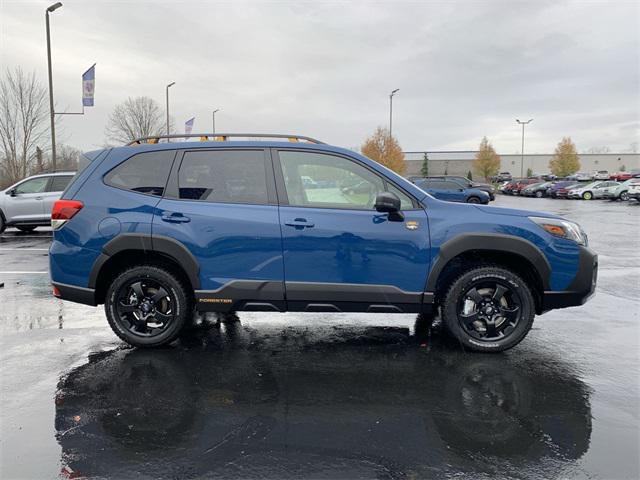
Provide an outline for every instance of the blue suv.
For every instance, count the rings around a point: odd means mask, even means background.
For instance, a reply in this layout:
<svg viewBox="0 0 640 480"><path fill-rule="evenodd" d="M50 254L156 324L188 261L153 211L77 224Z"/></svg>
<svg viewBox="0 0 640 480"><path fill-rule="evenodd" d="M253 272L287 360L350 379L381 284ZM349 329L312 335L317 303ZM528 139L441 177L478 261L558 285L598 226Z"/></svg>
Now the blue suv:
<svg viewBox="0 0 640 480"><path fill-rule="evenodd" d="M476 188L467 188L453 180L424 178L413 181L413 183L437 199L449 201L479 204L488 204L490 201L490 195L486 192Z"/></svg>
<svg viewBox="0 0 640 480"><path fill-rule="evenodd" d="M85 164L52 209L53 240L49 257L54 296L89 305L104 304L108 321L116 334L130 344L142 347L162 346L176 339L195 311L260 311L419 313L430 319L439 314L448 332L467 348L480 351L503 351L519 343L531 328L534 316L552 309L583 304L594 292L598 258L587 246L587 237L578 225L551 214L440 201L378 163L349 150L330 146L306 137L220 134L213 139L201 134L201 141L161 142L159 138L143 138L127 146L91 152L85 156ZM230 141L237 137L258 139Z"/></svg>

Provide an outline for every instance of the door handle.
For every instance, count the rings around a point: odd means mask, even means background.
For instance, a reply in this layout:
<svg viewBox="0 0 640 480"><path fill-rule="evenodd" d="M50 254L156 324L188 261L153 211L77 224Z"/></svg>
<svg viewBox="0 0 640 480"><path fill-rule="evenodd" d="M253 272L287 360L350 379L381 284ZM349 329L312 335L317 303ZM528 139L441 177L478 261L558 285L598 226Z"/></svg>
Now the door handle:
<svg viewBox="0 0 640 480"><path fill-rule="evenodd" d="M161 215L161 219L166 222L173 223L185 223L190 222L190 218L179 213L162 212L164 213Z"/></svg>
<svg viewBox="0 0 640 480"><path fill-rule="evenodd" d="M43 200L43 197L37 197L34 199L39 200Z"/></svg>
<svg viewBox="0 0 640 480"><path fill-rule="evenodd" d="M311 228L314 227L314 224L307 221L306 219L302 218L296 218L296 219L285 221L285 225L289 226L294 227L297 229Z"/></svg>

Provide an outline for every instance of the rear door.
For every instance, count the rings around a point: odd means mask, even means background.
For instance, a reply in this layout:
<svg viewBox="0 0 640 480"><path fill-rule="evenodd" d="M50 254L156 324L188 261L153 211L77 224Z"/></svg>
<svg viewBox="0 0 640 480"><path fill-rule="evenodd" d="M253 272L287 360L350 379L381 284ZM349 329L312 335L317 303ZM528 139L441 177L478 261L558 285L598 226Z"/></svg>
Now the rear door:
<svg viewBox="0 0 640 480"><path fill-rule="evenodd" d="M47 187L46 191L43 195L43 203L44 215L49 219L54 202L59 199L65 189L73 177L73 175L56 175L51 177L50 181Z"/></svg>
<svg viewBox="0 0 640 480"><path fill-rule="evenodd" d="M200 290L196 292L198 309L216 311L239 310L271 310L284 308L282 244L273 172L270 160L263 149L204 148L179 152L170 177L165 196L157 206L153 222L153 241L161 237L169 238L186 246L199 265Z"/></svg>
<svg viewBox="0 0 640 480"><path fill-rule="evenodd" d="M46 222L43 203L44 194L46 190L49 180L48 175L29 179L17 185L14 189L14 193L7 196L5 203L5 215L7 222L14 223L41 223Z"/></svg>
<svg viewBox="0 0 640 480"><path fill-rule="evenodd" d="M282 149L274 153L274 162L280 207L287 306L290 310L321 311L358 311L415 312L420 311L429 263L429 233L426 213L414 199L361 163L348 157L336 154L288 149ZM388 214L380 213L374 209L375 198L381 191L391 191L401 199L403 219L391 219ZM306 176L312 178L316 186L311 187L302 179Z"/></svg>

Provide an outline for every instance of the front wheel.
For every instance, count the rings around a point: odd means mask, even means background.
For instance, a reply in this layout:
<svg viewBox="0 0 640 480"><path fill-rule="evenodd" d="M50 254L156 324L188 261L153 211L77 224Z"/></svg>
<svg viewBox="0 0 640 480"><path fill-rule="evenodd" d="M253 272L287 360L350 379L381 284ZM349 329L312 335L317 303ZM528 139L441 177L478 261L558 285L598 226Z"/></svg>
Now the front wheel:
<svg viewBox="0 0 640 480"><path fill-rule="evenodd" d="M473 196L473 197L468 198L467 203L476 204L482 203L478 197Z"/></svg>
<svg viewBox="0 0 640 480"><path fill-rule="evenodd" d="M623 201L628 201L629 197L628 194L629 193L625 191L620 194L619 199Z"/></svg>
<svg viewBox="0 0 640 480"><path fill-rule="evenodd" d="M1 234L5 231L6 227L6 224L3 216L1 212L0 213L0 234Z"/></svg>
<svg viewBox="0 0 640 480"><path fill-rule="evenodd" d="M139 347L155 347L168 344L176 339L192 312L192 301L185 284L171 272L161 267L139 265L126 270L119 274L108 289L105 304L105 312L110 325L116 335L131 345Z"/></svg>
<svg viewBox="0 0 640 480"><path fill-rule="evenodd" d="M442 307L442 319L447 331L465 347L475 351L486 352L499 352L514 347L526 336L532 325L535 313L535 306L533 296L529 287L520 277L511 271L500 267L486 266L469 270L457 278L451 285L445 295Z"/></svg>
<svg viewBox="0 0 640 480"><path fill-rule="evenodd" d="M538 198L542 198L544 195L542 191L537 191L535 194L536 197Z"/></svg>
<svg viewBox="0 0 640 480"><path fill-rule="evenodd" d="M591 200L593 198L593 194L590 192L585 192L582 194L582 198L585 200Z"/></svg>

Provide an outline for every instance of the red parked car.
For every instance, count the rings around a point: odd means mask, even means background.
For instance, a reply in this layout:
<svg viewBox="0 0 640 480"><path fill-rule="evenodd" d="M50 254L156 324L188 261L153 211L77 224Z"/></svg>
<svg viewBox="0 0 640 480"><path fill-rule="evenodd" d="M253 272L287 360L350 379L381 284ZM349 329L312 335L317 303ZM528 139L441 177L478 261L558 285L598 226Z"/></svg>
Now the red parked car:
<svg viewBox="0 0 640 480"><path fill-rule="evenodd" d="M610 175L610 180L614 180L620 182L622 182L627 180L633 177L633 174L630 172L615 172Z"/></svg>
<svg viewBox="0 0 640 480"><path fill-rule="evenodd" d="M521 179L517 181L511 191L511 194L518 195L520 195L521 191L526 187L535 183L539 183L542 181L538 178L528 178L526 179Z"/></svg>

